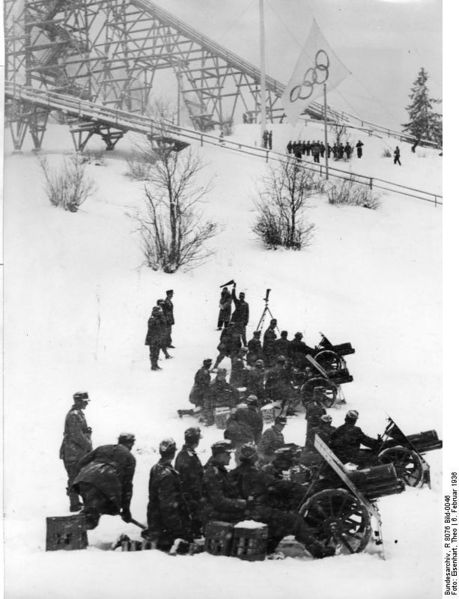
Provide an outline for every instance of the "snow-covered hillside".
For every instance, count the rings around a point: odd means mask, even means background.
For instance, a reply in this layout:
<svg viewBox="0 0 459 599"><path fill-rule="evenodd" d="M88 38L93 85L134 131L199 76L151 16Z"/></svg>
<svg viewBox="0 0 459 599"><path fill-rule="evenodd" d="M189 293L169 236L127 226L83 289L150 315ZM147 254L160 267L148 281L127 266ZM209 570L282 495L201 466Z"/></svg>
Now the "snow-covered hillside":
<svg viewBox="0 0 459 599"><path fill-rule="evenodd" d="M283 329L303 332L309 345L319 342L319 330L337 343L351 341L357 352L347 360L355 382L343 386L348 408L359 409L361 427L371 435L381 433L390 414L407 434L436 428L441 438L441 209L412 198L383 194L378 211L329 205L325 197L312 197L306 215L316 225L313 243L301 252L265 251L251 233L254 194L267 166L262 161L214 148L197 148L207 165L202 177L213 178L213 189L203 206L204 214L220 223L220 232L213 242L215 256L197 270L167 275L143 267L134 212L142 204L143 186L125 177L129 140L123 140L101 167L91 163L87 170L97 183L97 190L76 215L52 207L45 197L41 172L34 154L27 145L22 154L12 154L7 138L5 171L5 426L6 595L7 599L144 598L160 595L163 599L206 597L280 598L427 599L437 596L441 581L440 560L441 451L426 455L432 467L432 489L412 489L380 501L386 547L385 562L373 551L318 561L307 558L255 563L206 555L170 557L159 552L123 553L104 551L122 531L136 538L139 530L117 518L105 516L97 529L89 533L90 549L78 552L45 552L45 517L67 514L66 475L58 456L64 418L75 390L89 390L91 401L86 413L95 445L113 442L123 429L136 433L135 454L137 460L132 511L137 520L145 520L149 468L158 460L157 445L164 436L172 436L181 444L184 430L194 422L191 417L177 418L177 408L186 407L193 376L203 358L216 356L219 285L234 278L251 306L250 335L262 313L265 289L272 289L270 307ZM362 161L352 160L346 167L438 193L441 189L441 156L420 148L415 156L402 144L402 167L394 166L389 158L381 158L384 148L397 142L360 136L366 145ZM175 289L174 359L163 363L161 372L151 372L144 340L150 309L169 287ZM43 152L53 162L72 148L68 129L54 125L46 135ZM287 441L303 442L306 424L300 415L290 419L284 432ZM207 460L210 445L223 435L214 426L205 429L200 458ZM274 145L279 151L293 135L289 128L275 127ZM254 129L241 127L235 134L243 142L253 142ZM299 138L316 139L320 134L309 124ZM342 424L345 410L331 409L335 425Z"/></svg>

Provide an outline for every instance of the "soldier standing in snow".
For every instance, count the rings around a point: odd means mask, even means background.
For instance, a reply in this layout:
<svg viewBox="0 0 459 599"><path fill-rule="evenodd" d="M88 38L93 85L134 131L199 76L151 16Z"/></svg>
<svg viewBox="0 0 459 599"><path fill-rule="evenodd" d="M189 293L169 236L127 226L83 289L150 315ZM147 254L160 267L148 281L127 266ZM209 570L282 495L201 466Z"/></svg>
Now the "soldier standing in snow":
<svg viewBox="0 0 459 599"><path fill-rule="evenodd" d="M166 344L168 348L174 348L171 335L172 333L172 327L175 323L174 314L174 307L172 299L174 292L173 290L167 290L163 308L167 326L166 331L167 331Z"/></svg>
<svg viewBox="0 0 459 599"><path fill-rule="evenodd" d="M63 460L68 477L67 494L70 501L70 511L73 512L79 511L82 506L79 500L78 494L72 488L73 483L78 471L78 463L81 458L92 450L92 444L91 437L92 429L87 425L83 410L85 410L89 401L89 397L87 392L78 392L73 395L74 403L70 410L67 414L65 420L64 435L60 450L59 458Z"/></svg>
<svg viewBox="0 0 459 599"><path fill-rule="evenodd" d="M130 433L120 433L117 444L101 446L82 457L78 465L79 471L75 479L73 487L83 498L84 507L81 513L85 515L87 529L94 529L97 525L102 514L115 515L120 514L124 522L131 522L130 504L132 496L132 482L135 470L136 462L131 450L135 442L135 436Z"/></svg>
<svg viewBox="0 0 459 599"><path fill-rule="evenodd" d="M148 345L150 349L150 354L151 370L159 370L158 361L160 348L163 344L164 328L161 317L161 309L159 306L155 306L148 321L148 329L145 341L145 345Z"/></svg>
<svg viewBox="0 0 459 599"><path fill-rule="evenodd" d="M197 407L202 408L204 404L204 400L209 389L211 379L210 370L212 363L212 359L206 359L203 361L203 365L196 373L194 379L194 383L189 396L189 401Z"/></svg>
<svg viewBox="0 0 459 599"><path fill-rule="evenodd" d="M149 540L156 541L156 547L161 550L166 551L170 550L176 539L181 539L187 542L192 542L191 523L190 515L183 492L182 485L179 473L171 466L176 452L176 445L173 439L164 439L159 446L160 460L151 468L149 482L149 500L147 510L147 516L148 530L142 535Z"/></svg>
<svg viewBox="0 0 459 599"><path fill-rule="evenodd" d="M271 319L269 327L266 330L263 337L263 352L265 360L265 364L269 367L273 365L274 359L274 343L277 338L277 335L275 330L277 326L277 319Z"/></svg>
<svg viewBox="0 0 459 599"><path fill-rule="evenodd" d="M271 129L268 133L267 141L268 143L268 149L272 150L272 139L273 133Z"/></svg>
<svg viewBox="0 0 459 599"><path fill-rule="evenodd" d="M274 452L285 444L284 436L282 432L285 427L287 420L285 416L277 416L273 425L264 431L257 448L260 456L260 462L265 464L271 461L274 456Z"/></svg>
<svg viewBox="0 0 459 599"><path fill-rule="evenodd" d="M401 166L400 157L400 150L398 146L397 145L394 151L394 158L393 163Z"/></svg>
<svg viewBox="0 0 459 599"><path fill-rule="evenodd" d="M166 359L169 359L173 357L168 353L168 344L170 336L169 328L167 322L165 314L165 300L160 299L156 302L161 311L157 313L161 323L161 328L162 332L160 336L160 349L163 353Z"/></svg>
<svg viewBox="0 0 459 599"><path fill-rule="evenodd" d="M235 306L235 309L231 317L231 322L233 322L238 332L240 333L242 340L244 346L247 346L246 332L246 328L249 320L249 306L245 299L245 293L243 292L239 293L239 297L237 299L235 289L236 285L234 282L231 296Z"/></svg>
<svg viewBox="0 0 459 599"><path fill-rule="evenodd" d="M230 293L227 287L224 287L221 293L219 305L219 313L218 317L217 330L221 330L222 328L226 328L231 318L231 314L232 298Z"/></svg>
<svg viewBox="0 0 459 599"><path fill-rule="evenodd" d="M249 340L248 344L247 363L250 366L254 366L255 362L263 357L263 353L260 338L262 332L258 330L253 332L253 337Z"/></svg>
<svg viewBox="0 0 459 599"><path fill-rule="evenodd" d="M357 157L360 159L362 156L363 151L362 150L364 143L359 140L356 145L357 151Z"/></svg>
<svg viewBox="0 0 459 599"><path fill-rule="evenodd" d="M191 427L186 430L184 434L185 443L180 451L177 455L175 462L175 468L179 474L182 486L183 495L190 511L192 531L194 535L199 536L201 531L202 523L202 489L203 467L199 458L196 453L196 450L202 437L200 427Z"/></svg>

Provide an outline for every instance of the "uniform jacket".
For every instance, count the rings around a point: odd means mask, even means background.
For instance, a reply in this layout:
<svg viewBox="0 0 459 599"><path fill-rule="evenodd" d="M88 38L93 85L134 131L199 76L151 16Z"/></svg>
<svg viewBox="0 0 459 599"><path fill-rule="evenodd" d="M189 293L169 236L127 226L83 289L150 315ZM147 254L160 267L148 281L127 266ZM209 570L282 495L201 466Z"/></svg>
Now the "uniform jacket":
<svg viewBox="0 0 459 599"><path fill-rule="evenodd" d="M237 488L231 479L225 467L217 462L211 457L204 468L203 484L204 496L206 503L205 515L207 519L218 519L230 521L236 521L244 518L245 511L238 503L238 493Z"/></svg>
<svg viewBox="0 0 459 599"><path fill-rule="evenodd" d="M186 537L189 529L189 513L183 493L179 473L169 464L160 459L158 463L151 468L149 482L149 501L147 509L147 515L148 529L153 532L160 533L167 532L172 538L182 537Z"/></svg>
<svg viewBox="0 0 459 599"><path fill-rule="evenodd" d="M248 324L249 318L249 306L247 302L236 297L235 289L233 288L231 296L235 306L235 309L232 315L232 322L239 323L245 326Z"/></svg>
<svg viewBox="0 0 459 599"><path fill-rule="evenodd" d="M289 396L292 387L289 372L283 365L275 365L268 373L265 387L267 395L274 400L282 400Z"/></svg>
<svg viewBox="0 0 459 599"><path fill-rule="evenodd" d="M258 359L262 358L263 354L260 340L254 337L248 341L248 345L247 362L252 365Z"/></svg>
<svg viewBox="0 0 459 599"><path fill-rule="evenodd" d="M226 291L221 293L219 305L219 315L218 320L224 322L228 322L231 317L232 297L230 292Z"/></svg>
<svg viewBox="0 0 459 599"><path fill-rule="evenodd" d="M247 379L247 393L256 395L258 399L262 399L264 395L264 378L265 374L264 369L259 368L255 367L248 372Z"/></svg>
<svg viewBox="0 0 459 599"><path fill-rule="evenodd" d="M164 301L163 310L166 320L167 325L173 325L175 324L174 315L174 306L172 301L168 298L167 297Z"/></svg>
<svg viewBox="0 0 459 599"><path fill-rule="evenodd" d="M165 329L164 322L159 316L151 316L148 321L148 329L145 341L145 345L161 345L163 341L165 333Z"/></svg>
<svg viewBox="0 0 459 599"><path fill-rule="evenodd" d="M230 440L234 448L237 448L246 443L252 443L254 440L254 434L252 429L246 419L245 412L248 412L248 409L238 409L235 414L230 416L226 424L226 428L224 432L224 438Z"/></svg>
<svg viewBox="0 0 459 599"><path fill-rule="evenodd" d="M284 355L282 356L288 357L289 355L290 346L291 342L287 339L282 337L280 338L275 340L273 344L274 354L277 356Z"/></svg>
<svg viewBox="0 0 459 599"><path fill-rule="evenodd" d="M263 352L269 355L273 355L274 351L274 343L277 338L277 335L274 329L268 328L265 332L263 338Z"/></svg>
<svg viewBox="0 0 459 599"><path fill-rule="evenodd" d="M351 423L345 423L334 431L330 438L330 447L332 450L343 463L352 462L358 455L360 445L363 445L371 449L375 448L378 444L377 440L366 436L360 428Z"/></svg>
<svg viewBox="0 0 459 599"><path fill-rule="evenodd" d="M270 427L263 432L258 448L259 453L265 458L269 460L274 456L274 451L282 447L285 443L283 433L274 429L274 427Z"/></svg>
<svg viewBox="0 0 459 599"><path fill-rule="evenodd" d="M86 454L92 451L91 430L87 425L83 410L73 406L66 415L64 429L64 435L60 450L60 458L67 462L77 462Z"/></svg>
<svg viewBox="0 0 459 599"><path fill-rule="evenodd" d="M114 513L118 513L120 509L129 509L132 493L132 480L135 472L136 460L128 448L121 444L100 446L83 457L79 462L79 472L73 484L78 492L78 483L83 482L91 484L102 492L112 503L114 507Z"/></svg>
<svg viewBox="0 0 459 599"><path fill-rule="evenodd" d="M237 390L225 380L216 378L210 384L207 395L207 399L213 407L220 406L232 407L236 405L239 399L239 395Z"/></svg>
<svg viewBox="0 0 459 599"><path fill-rule="evenodd" d="M183 494L187 500L198 501L202 500L203 472L203 467L200 460L195 451L195 450L186 445L184 445L179 453L177 454L175 462L175 469L178 473L181 481Z"/></svg>
<svg viewBox="0 0 459 599"><path fill-rule="evenodd" d="M261 437L262 432L263 428L263 417L260 409L253 405L249 405L247 409L243 411L242 418L252 430L253 436L255 443L258 443Z"/></svg>
<svg viewBox="0 0 459 599"><path fill-rule="evenodd" d="M196 405L202 405L205 396L208 391L211 379L210 371L204 366L196 372L194 380L194 384L191 390L189 397L190 402Z"/></svg>

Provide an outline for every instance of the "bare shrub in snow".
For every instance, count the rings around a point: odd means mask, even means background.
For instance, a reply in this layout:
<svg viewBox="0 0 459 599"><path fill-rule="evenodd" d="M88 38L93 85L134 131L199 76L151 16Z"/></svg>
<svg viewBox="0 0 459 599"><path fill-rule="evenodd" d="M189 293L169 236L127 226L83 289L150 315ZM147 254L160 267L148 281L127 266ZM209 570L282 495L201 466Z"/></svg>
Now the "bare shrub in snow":
<svg viewBox="0 0 459 599"><path fill-rule="evenodd" d="M39 157L39 163L45 178L45 191L50 202L55 206L59 206L68 211L76 212L84 201L92 194L95 188L94 181L87 176L86 169L86 164L78 154L74 154L69 157L65 157L58 167L51 167L45 157Z"/></svg>
<svg viewBox="0 0 459 599"><path fill-rule="evenodd" d="M200 158L189 150L180 154L170 148L155 149L157 159L151 166L149 181L145 186L145 213L137 216L142 238L142 250L148 266L154 270L162 270L170 274L182 267L189 269L198 265L211 255L213 251L207 250L204 244L218 232L216 223L205 219L199 209L198 204L209 191L209 184L203 185L198 184L198 178L203 168Z"/></svg>
<svg viewBox="0 0 459 599"><path fill-rule="evenodd" d="M357 183L353 178L332 185L328 188L327 195L330 204L339 205L347 205L358 206L376 210L380 203L379 196L372 191L368 186Z"/></svg>
<svg viewBox="0 0 459 599"><path fill-rule="evenodd" d="M147 161L144 156L141 152L135 152L126 160L128 169L127 175L133 179L138 180L144 181L149 179L150 174L151 170L151 162Z"/></svg>
<svg viewBox="0 0 459 599"><path fill-rule="evenodd" d="M302 167L294 157L275 167L271 167L270 172L264 180L264 185L255 204L257 215L253 230L268 248L276 248L280 246L291 249L299 249L310 244L314 225L305 221L304 214L307 198L318 192L320 185L320 180L315 173Z"/></svg>
<svg viewBox="0 0 459 599"><path fill-rule="evenodd" d="M383 150L382 157L390 158L392 155L389 149L387 148L386 148Z"/></svg>

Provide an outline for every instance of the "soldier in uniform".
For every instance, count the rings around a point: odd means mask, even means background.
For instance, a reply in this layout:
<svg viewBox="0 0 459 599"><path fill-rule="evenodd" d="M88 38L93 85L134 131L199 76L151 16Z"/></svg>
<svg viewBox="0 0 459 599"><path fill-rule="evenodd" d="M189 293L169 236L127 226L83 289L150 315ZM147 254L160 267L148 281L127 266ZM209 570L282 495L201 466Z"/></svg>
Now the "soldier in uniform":
<svg viewBox="0 0 459 599"><path fill-rule="evenodd" d="M260 462L265 464L271 461L274 456L274 452L285 444L284 436L282 432L285 427L287 420L285 416L277 416L273 425L264 431L257 448L260 458Z"/></svg>
<svg viewBox="0 0 459 599"><path fill-rule="evenodd" d="M214 411L216 407L234 407L237 405L239 398L239 394L236 388L229 384L226 380L227 371L223 368L219 368L215 379L211 382L206 396L204 400L204 406L203 417L207 425L213 424L214 420Z"/></svg>
<svg viewBox="0 0 459 599"><path fill-rule="evenodd" d="M302 369L305 368L307 362L306 357L307 354L312 354L314 350L308 346L303 340L303 336L301 332L297 332L294 336L294 339L290 342L289 355L292 360L294 367Z"/></svg>
<svg viewBox="0 0 459 599"><path fill-rule="evenodd" d="M359 140L356 145L357 151L357 157L360 159L362 156L363 151L362 150L364 143Z"/></svg>
<svg viewBox="0 0 459 599"><path fill-rule="evenodd" d="M333 433L336 429L332 424L332 416L328 415L329 414L325 414L320 417L320 421L315 431L316 434L319 434L320 438L328 445L330 444L330 440Z"/></svg>
<svg viewBox="0 0 459 599"><path fill-rule="evenodd" d="M315 387L313 391L313 398L305 404L305 417L307 421L306 441L305 445L310 448L314 447L314 437L318 427L320 424L320 420L321 416L328 414L320 401L321 395L323 391L323 387Z"/></svg>
<svg viewBox="0 0 459 599"><path fill-rule="evenodd" d="M168 350L169 335L168 326L165 314L165 300L159 299L157 301L157 306L162 310L158 313L161 324L160 345L160 349L163 353L166 359L170 359L172 357L167 350Z"/></svg>
<svg viewBox="0 0 459 599"><path fill-rule="evenodd" d="M360 427L356 426L359 415L358 411L351 410L346 413L344 424L337 428L332 434L330 438L330 448L335 454L344 464L350 462L358 465L366 460L360 451L360 446L363 445L368 448L372 449L376 449L379 443L377 439L374 439L364 434Z"/></svg>
<svg viewBox="0 0 459 599"><path fill-rule="evenodd" d="M286 358L283 356L278 356L276 360L276 365L268 372L265 387L267 397L274 401L281 400L283 409L292 397L293 393L293 388L289 371L286 367Z"/></svg>
<svg viewBox="0 0 459 599"><path fill-rule="evenodd" d="M145 341L145 345L148 345L150 349L150 354L151 370L160 370L158 363L159 353L160 349L163 344L164 327L163 326L161 316L161 309L159 306L155 306L148 321L148 329Z"/></svg>
<svg viewBox="0 0 459 599"><path fill-rule="evenodd" d="M64 429L64 434L59 456L63 461L68 477L67 493L70 503L70 511L75 512L79 511L83 505L80 501L78 495L72 488L73 483L78 471L78 463L81 458L92 450L92 444L91 437L92 429L87 425L84 413L89 401L89 397L87 392L78 392L73 395L74 404L66 415Z"/></svg>
<svg viewBox="0 0 459 599"><path fill-rule="evenodd" d="M172 327L175 323L174 314L174 306L172 300L174 292L173 290L166 290L166 297L164 301L164 313L166 321L166 346L169 348L174 348L172 341Z"/></svg>
<svg viewBox="0 0 459 599"><path fill-rule="evenodd" d="M261 331L254 331L252 339L249 340L248 345L247 362L249 366L254 366L255 362L263 357L263 353L261 345L260 337L261 335Z"/></svg>
<svg viewBox="0 0 459 599"><path fill-rule="evenodd" d="M236 461L238 461L239 453L239 448L246 443L254 443L254 432L248 421L247 413L249 412L247 404L241 402L237 407L233 414L228 419L224 433L224 438L231 441L232 449L236 449Z"/></svg>
<svg viewBox="0 0 459 599"><path fill-rule="evenodd" d="M241 336L242 340L244 346L247 346L246 332L246 328L249 320L249 306L245 299L245 293L243 292L239 293L239 297L237 299L235 289L236 285L234 282L231 296L235 306L235 309L231 317L231 321L235 324L236 329Z"/></svg>
<svg viewBox="0 0 459 599"><path fill-rule="evenodd" d="M165 439L159 445L160 460L151 468L149 482L149 500L147 510L147 517L148 531L143 536L149 540L156 541L156 547L161 550L166 551L170 550L176 539L180 539L190 543L192 539L190 513L183 493L180 475L171 465L176 452L176 445L173 439Z"/></svg>
<svg viewBox="0 0 459 599"><path fill-rule="evenodd" d="M276 357L281 355L285 356L289 356L290 344L291 343L288 339L288 331L281 331L280 338L275 340L273 346L274 350L274 354Z"/></svg>
<svg viewBox="0 0 459 599"><path fill-rule="evenodd" d="M238 491L236 486L230 477L227 468L231 458L231 443L228 441L220 441L213 444L211 448L213 456L209 459L204 468L203 485L203 494L205 503L204 512L204 518L206 522L210 520L218 520L228 522L237 522L243 520L246 513L247 501L239 497Z"/></svg>
<svg viewBox="0 0 459 599"><path fill-rule="evenodd" d="M232 358L238 354L241 347L240 333L237 329L236 325L232 321L222 332L220 338L220 342L217 348L219 352L213 368L218 368L218 367L222 360L226 357Z"/></svg>
<svg viewBox="0 0 459 599"><path fill-rule="evenodd" d="M82 512L86 518L86 528L91 529L96 527L102 514L116 515L120 514L124 522L131 522L130 504L132 496L132 483L136 462L131 450L135 442L135 436L130 433L120 433L117 444L100 446L81 458L78 465L79 471L74 481L73 487L83 498L84 506Z"/></svg>
<svg viewBox="0 0 459 599"><path fill-rule="evenodd" d="M196 373L194 379L194 383L189 396L189 401L197 407L202 408L204 404L205 397L208 392L211 380L210 370L212 363L212 359L205 359L201 368Z"/></svg>
<svg viewBox="0 0 459 599"><path fill-rule="evenodd" d="M231 479L237 487L239 495L247 501L247 515L250 519L268 524L268 553L272 553L283 538L289 535L294 535L297 541L303 544L313 557L321 558L335 554L333 548L322 546L312 535L308 527L301 516L297 513L288 509L284 509L277 507L279 493L284 494L299 486L287 481L279 481L267 473L263 472L256 466L257 454L253 446L248 445L241 447L240 465L230 473Z"/></svg>
<svg viewBox="0 0 459 599"><path fill-rule="evenodd" d="M227 287L224 287L221 293L219 305L219 313L218 317L217 330L224 328L229 324L231 317L232 296Z"/></svg>
<svg viewBox="0 0 459 599"><path fill-rule="evenodd" d="M250 395L254 395L263 403L266 396L264 385L265 372L263 360L260 359L255 362L254 368L248 371L247 380L247 391Z"/></svg>
<svg viewBox="0 0 459 599"><path fill-rule="evenodd" d="M274 349L274 343L277 338L277 335L275 330L277 326L277 319L272 319L269 326L266 330L263 337L263 351L265 362L265 364L269 367L273 365L275 356Z"/></svg>
<svg viewBox="0 0 459 599"><path fill-rule="evenodd" d="M262 433L263 429L263 416L259 406L259 401L256 395L250 394L247 398L247 404L248 408L245 415L246 420L248 424L252 430L255 443L258 444L261 438Z"/></svg>
<svg viewBox="0 0 459 599"><path fill-rule="evenodd" d="M175 469L179 474L182 485L182 491L190 513L191 521L191 528L194 536L200 536L202 525L202 489L203 467L197 454L196 450L202 437L200 427L191 427L186 430L184 434L185 443L180 451L177 455L175 462Z"/></svg>

